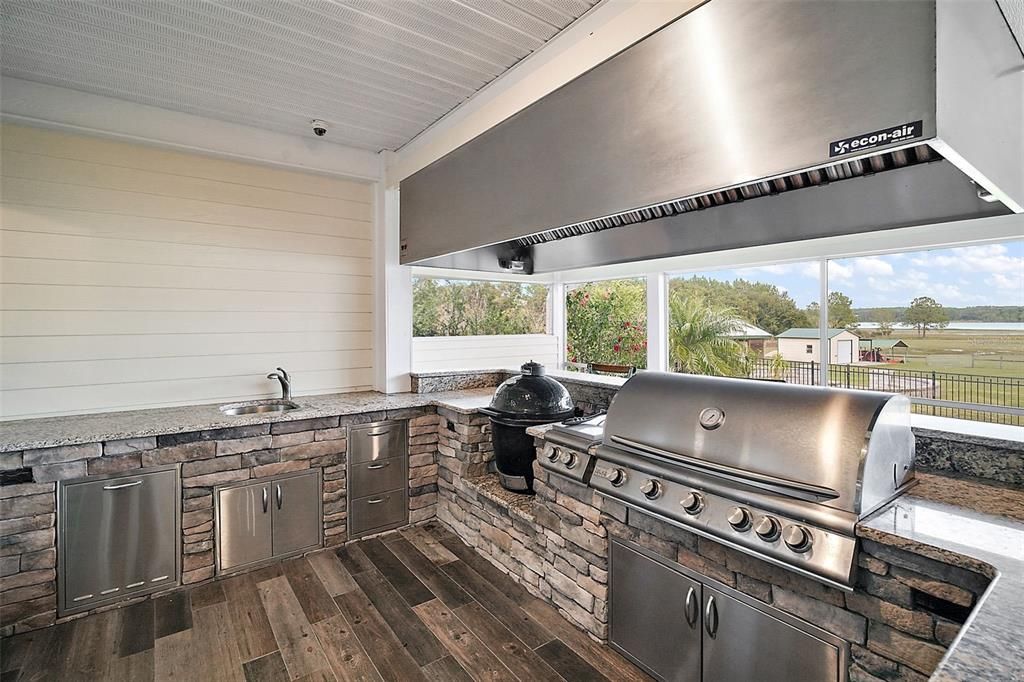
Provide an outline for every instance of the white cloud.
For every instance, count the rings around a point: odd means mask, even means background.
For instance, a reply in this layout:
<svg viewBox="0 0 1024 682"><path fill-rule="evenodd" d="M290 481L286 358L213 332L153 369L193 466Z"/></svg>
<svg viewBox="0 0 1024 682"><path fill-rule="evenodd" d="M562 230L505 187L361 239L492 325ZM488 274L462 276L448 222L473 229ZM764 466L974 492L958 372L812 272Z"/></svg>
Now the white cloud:
<svg viewBox="0 0 1024 682"><path fill-rule="evenodd" d="M847 281L851 280L854 274L854 267L843 264L837 261L830 261L828 267L828 275L830 281Z"/></svg>
<svg viewBox="0 0 1024 682"><path fill-rule="evenodd" d="M1000 273L994 273L985 280L986 284L1004 290L1016 290L1024 296L1024 272L1017 276L1010 276Z"/></svg>
<svg viewBox="0 0 1024 682"><path fill-rule="evenodd" d="M875 257L856 258L852 263L858 273L870 275L892 275L894 270L891 264L881 258Z"/></svg>
<svg viewBox="0 0 1024 682"><path fill-rule="evenodd" d="M911 260L916 266L937 269L950 269L970 273L1024 273L1024 258L1010 255L1007 246L1000 244L992 244L920 253Z"/></svg>

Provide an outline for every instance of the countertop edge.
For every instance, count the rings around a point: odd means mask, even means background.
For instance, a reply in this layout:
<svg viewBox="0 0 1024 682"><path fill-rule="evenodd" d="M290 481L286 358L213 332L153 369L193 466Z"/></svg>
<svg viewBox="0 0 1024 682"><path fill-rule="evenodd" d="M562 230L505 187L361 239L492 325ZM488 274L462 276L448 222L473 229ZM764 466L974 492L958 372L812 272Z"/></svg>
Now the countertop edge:
<svg viewBox="0 0 1024 682"><path fill-rule="evenodd" d="M487 388L428 393L409 393L387 394L372 391L299 396L292 398L301 408L283 413L270 413L230 417L220 413L219 406L239 401L140 410L48 417L0 422L0 454L113 441L155 437L202 431L210 431L260 425L349 416L369 413L440 407L464 414L473 414L489 402L494 390ZM60 421L68 435L41 437L19 435L18 431L50 431ZM143 423L137 427L124 426L133 419ZM112 422L108 429L101 424L104 420ZM84 433L76 436L75 431Z"/></svg>
<svg viewBox="0 0 1024 682"><path fill-rule="evenodd" d="M977 512L972 509L914 496L912 492L897 499L858 523L855 534L859 537L984 575L991 580L973 607L970 614L933 673L930 680L959 681L967 679L1006 679L1001 675L1019 670L1024 662L1024 650L1021 646L1017 616L1024 605L1024 550L1017 556L964 545L954 541L932 536L914 537L919 533L914 515L915 509L951 514L1024 533L1024 524L1014 519ZM911 517L909 530L899 531L899 514ZM896 521L891 529L879 527L889 523L888 516L893 516Z"/></svg>

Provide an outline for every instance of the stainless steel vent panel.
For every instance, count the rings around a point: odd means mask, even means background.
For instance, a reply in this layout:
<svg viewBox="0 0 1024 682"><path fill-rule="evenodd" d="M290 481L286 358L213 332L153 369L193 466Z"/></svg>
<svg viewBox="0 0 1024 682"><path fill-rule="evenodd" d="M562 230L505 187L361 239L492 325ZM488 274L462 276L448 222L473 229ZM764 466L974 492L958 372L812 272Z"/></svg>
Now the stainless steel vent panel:
<svg viewBox="0 0 1024 682"><path fill-rule="evenodd" d="M542 231L819 166L827 160L830 141L912 121L923 120L923 141L935 136L935 7L933 2L857 2L713 0L551 94L401 183L403 264L519 238Z"/></svg>
<svg viewBox="0 0 1024 682"><path fill-rule="evenodd" d="M695 471L813 504L817 503L860 516L890 497L912 477L913 439L909 426L909 403L906 397L877 392L827 389L759 381L661 373L643 373L629 379L615 397L606 420L603 447L634 452ZM725 418L715 427L709 409L721 411Z"/></svg>

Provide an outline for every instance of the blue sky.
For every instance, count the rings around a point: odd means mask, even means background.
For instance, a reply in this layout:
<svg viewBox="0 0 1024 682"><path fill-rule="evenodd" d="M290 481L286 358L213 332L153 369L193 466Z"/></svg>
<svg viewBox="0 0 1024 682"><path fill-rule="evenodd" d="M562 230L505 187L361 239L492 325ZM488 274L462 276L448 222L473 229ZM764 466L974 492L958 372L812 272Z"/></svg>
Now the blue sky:
<svg viewBox="0 0 1024 682"><path fill-rule="evenodd" d="M830 263L830 288L844 293L852 298L855 307L906 306L916 296L931 296L944 305L954 307L977 305L1024 305L1024 240L995 244L836 260ZM701 273L705 276L726 281L741 278L774 284L788 292L801 307L818 299L819 286L818 282L819 268L817 262L776 265Z"/></svg>

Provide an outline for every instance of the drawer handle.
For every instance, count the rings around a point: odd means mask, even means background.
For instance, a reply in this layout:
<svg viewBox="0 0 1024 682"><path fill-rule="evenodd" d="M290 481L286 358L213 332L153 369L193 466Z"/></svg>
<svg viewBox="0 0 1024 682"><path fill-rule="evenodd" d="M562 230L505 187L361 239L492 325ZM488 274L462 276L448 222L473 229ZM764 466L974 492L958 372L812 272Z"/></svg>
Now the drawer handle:
<svg viewBox="0 0 1024 682"><path fill-rule="evenodd" d="M137 582L129 584L124 587L127 589L129 589L142 586L145 585L145 581L139 581L141 582Z"/></svg>
<svg viewBox="0 0 1024 682"><path fill-rule="evenodd" d="M277 508L279 511L282 507L283 501L283 492L280 484L276 484L276 500Z"/></svg>
<svg viewBox="0 0 1024 682"><path fill-rule="evenodd" d="M371 499L367 501L367 504L378 504L383 502L389 499L389 497L385 497L381 498Z"/></svg>
<svg viewBox="0 0 1024 682"><path fill-rule="evenodd" d="M264 515L268 510L268 490L265 486L262 489L262 508Z"/></svg>
<svg viewBox="0 0 1024 682"><path fill-rule="evenodd" d="M137 480L132 482L123 484L103 486L103 490L115 490L133 487L136 486L141 485L143 481L141 480Z"/></svg>
<svg viewBox="0 0 1024 682"><path fill-rule="evenodd" d="M81 601L92 598L95 595L91 594L88 594L73 598L72 602L76 602Z"/></svg>
<svg viewBox="0 0 1024 682"><path fill-rule="evenodd" d="M385 463L375 464L367 466L367 469L371 470L375 470L384 468L390 465L390 462L383 462Z"/></svg>

